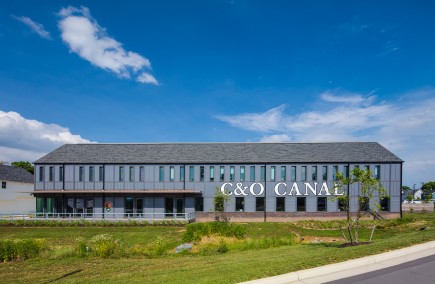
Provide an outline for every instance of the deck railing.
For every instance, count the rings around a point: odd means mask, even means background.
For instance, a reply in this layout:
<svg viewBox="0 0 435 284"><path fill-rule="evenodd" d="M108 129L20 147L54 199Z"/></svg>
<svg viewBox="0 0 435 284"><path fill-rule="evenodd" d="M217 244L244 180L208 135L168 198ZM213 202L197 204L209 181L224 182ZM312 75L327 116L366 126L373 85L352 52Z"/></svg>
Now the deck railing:
<svg viewBox="0 0 435 284"><path fill-rule="evenodd" d="M192 213L114 213L109 212L105 213L42 213L20 214L0 214L0 220L56 220L60 221L73 220L89 220L101 221L105 220L110 221L127 221L132 220L153 222L156 221L170 221L170 220L191 222L195 220L196 217L194 212Z"/></svg>

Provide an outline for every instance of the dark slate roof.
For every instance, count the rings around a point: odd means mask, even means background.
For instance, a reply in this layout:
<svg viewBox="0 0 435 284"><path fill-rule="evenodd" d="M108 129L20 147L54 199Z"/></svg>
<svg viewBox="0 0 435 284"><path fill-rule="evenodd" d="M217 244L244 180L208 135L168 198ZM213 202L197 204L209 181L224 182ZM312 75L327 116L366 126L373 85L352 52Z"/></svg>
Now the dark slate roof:
<svg viewBox="0 0 435 284"><path fill-rule="evenodd" d="M181 164L185 163L200 164L214 163L212 164L231 163L235 164L244 163L341 163L349 162L353 163L376 162L402 162L402 160L376 142L341 142L339 143L166 143L144 144L66 144L36 161L37 164L63 163L68 164L90 163L99 164L105 163L110 164Z"/></svg>
<svg viewBox="0 0 435 284"><path fill-rule="evenodd" d="M13 167L15 166L0 165L0 180L7 181L11 181L27 183L34 183L34 176L23 168Z"/></svg>

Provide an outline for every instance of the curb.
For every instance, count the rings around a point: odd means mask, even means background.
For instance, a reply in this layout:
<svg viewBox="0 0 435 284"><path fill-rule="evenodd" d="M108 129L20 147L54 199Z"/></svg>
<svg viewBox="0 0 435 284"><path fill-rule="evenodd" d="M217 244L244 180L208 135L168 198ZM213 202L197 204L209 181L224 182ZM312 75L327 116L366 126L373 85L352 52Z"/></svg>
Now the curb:
<svg viewBox="0 0 435 284"><path fill-rule="evenodd" d="M421 244L392 251L337 263L309 269L294 272L245 282L241 282L244 284L273 284L298 283L321 283L327 281L331 281L385 268L428 256L435 254L435 240L427 243Z"/></svg>

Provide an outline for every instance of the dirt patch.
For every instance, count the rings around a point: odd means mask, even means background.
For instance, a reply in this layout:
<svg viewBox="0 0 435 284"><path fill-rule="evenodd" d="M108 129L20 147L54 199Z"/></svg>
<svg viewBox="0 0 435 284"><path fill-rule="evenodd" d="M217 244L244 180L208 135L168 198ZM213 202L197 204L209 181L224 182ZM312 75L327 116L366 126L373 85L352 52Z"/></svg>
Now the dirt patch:
<svg viewBox="0 0 435 284"><path fill-rule="evenodd" d="M357 243L345 243L339 246L340 248L351 247L355 246L364 245L372 244L372 242L359 242Z"/></svg>
<svg viewBox="0 0 435 284"><path fill-rule="evenodd" d="M302 238L301 236L302 242L303 243L324 243L339 242L344 241L344 239L340 237L326 237L308 236L303 236Z"/></svg>

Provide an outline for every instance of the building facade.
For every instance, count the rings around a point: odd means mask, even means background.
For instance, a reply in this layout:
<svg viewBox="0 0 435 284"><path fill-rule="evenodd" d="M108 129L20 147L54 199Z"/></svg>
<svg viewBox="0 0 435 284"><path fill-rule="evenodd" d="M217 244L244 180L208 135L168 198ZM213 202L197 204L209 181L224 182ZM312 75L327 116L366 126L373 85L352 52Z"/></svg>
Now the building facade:
<svg viewBox="0 0 435 284"><path fill-rule="evenodd" d="M33 175L24 169L12 166L0 165L0 181L1 185L0 190L0 214L27 214L35 212L35 201L31 193L34 188L34 179Z"/></svg>
<svg viewBox="0 0 435 284"><path fill-rule="evenodd" d="M214 198L217 191L229 196L224 209L232 220L284 220L302 218L344 218L343 205L336 197L344 193L335 191L336 172L349 173L354 167L369 168L387 190L389 197L385 199L373 198L364 205L369 209L380 203L385 216L400 216L401 208L402 160L377 143L367 142L348 143L189 143L131 144L84 144L64 145L35 162L35 192L37 212L50 212L100 214L132 214L136 216L153 213L171 214L196 213L197 220L214 219ZM351 212L357 210L358 185L349 187Z"/></svg>

